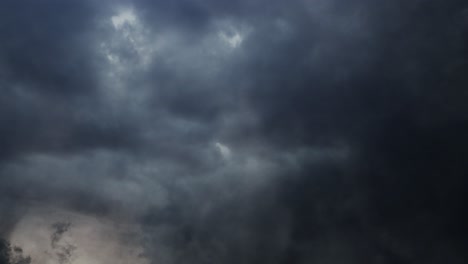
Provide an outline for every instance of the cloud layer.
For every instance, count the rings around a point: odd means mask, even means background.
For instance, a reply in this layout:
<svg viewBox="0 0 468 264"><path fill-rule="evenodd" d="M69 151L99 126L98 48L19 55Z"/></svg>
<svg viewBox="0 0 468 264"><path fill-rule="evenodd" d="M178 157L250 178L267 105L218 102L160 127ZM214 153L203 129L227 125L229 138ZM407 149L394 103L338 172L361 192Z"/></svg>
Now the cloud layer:
<svg viewBox="0 0 468 264"><path fill-rule="evenodd" d="M222 1L203 0L111 1L5 0L0 15L0 234L23 247L34 263L116 263L116 252L128 250L127 262L152 263L466 263L467 208L466 177L468 110L466 106L468 6L464 1L372 1L368 0ZM52 255L38 255L36 245L59 223L71 223L61 249L48 248ZM55 253L72 245L65 258L56 258ZM95 235L95 244L84 241L91 229ZM98 251L109 240L109 247Z"/></svg>

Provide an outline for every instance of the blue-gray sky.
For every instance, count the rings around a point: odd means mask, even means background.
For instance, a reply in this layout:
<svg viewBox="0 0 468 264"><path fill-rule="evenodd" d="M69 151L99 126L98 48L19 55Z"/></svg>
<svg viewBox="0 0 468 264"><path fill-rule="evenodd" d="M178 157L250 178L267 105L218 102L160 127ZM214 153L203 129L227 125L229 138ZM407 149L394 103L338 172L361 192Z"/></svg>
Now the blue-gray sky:
<svg viewBox="0 0 468 264"><path fill-rule="evenodd" d="M304 264L309 263L465 263L467 259L467 188L468 77L468 4L458 0L372 0L215 1L211 0L185 0L181 1L3 0L0 8L0 235L23 247L34 263L238 263Z"/></svg>

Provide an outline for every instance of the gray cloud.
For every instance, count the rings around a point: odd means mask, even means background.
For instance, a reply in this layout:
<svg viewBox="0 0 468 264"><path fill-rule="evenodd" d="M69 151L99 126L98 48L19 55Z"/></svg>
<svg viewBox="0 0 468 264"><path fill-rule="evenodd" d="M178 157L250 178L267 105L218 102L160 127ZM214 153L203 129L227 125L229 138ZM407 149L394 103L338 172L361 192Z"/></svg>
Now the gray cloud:
<svg viewBox="0 0 468 264"><path fill-rule="evenodd" d="M113 239L113 247L100 255L86 246L76 252L88 251L100 263L116 261L106 257L127 241L141 263L341 263L463 263L467 255L461 250L466 234L464 159L466 155L465 62L468 6L461 1L323 1L152 1L30 1L6 1L0 11L0 150L0 233L29 248L43 235L24 240L24 232L37 225L38 234L63 217L76 214L79 230L96 229L97 240ZM117 226L110 231L94 221L110 221ZM79 231L67 238L82 246ZM58 213L48 218L43 208ZM70 257L69 263L81 263Z"/></svg>

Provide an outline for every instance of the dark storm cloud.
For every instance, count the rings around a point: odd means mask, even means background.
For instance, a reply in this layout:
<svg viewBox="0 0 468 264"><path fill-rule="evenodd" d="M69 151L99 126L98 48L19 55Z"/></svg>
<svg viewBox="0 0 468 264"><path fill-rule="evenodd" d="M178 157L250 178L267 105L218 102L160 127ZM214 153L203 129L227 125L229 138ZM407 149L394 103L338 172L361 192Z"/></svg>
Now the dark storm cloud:
<svg viewBox="0 0 468 264"><path fill-rule="evenodd" d="M79 190L51 187L45 182L37 181L45 171L37 171L33 175L24 172L17 176L7 173L10 164L38 153L55 153L60 156L97 148L116 148L134 146L127 124L101 106L97 93L99 60L94 49L95 28L96 20L103 11L100 6L89 1L4 1L0 10L1 21L0 32L1 37L0 52L0 85L2 94L0 98L0 152L2 215L1 221L2 233L7 235L25 207L21 203L26 200L50 201L62 197L70 197L72 203L91 196ZM94 205L102 202L90 201L88 207L104 207Z"/></svg>
<svg viewBox="0 0 468 264"><path fill-rule="evenodd" d="M1 176L0 231L7 235L14 230L23 209L33 204L51 205L118 221L124 215L130 216L142 230L146 257L153 263L310 263L460 263L467 258L462 249L466 242L465 172L467 116L465 88L467 16L468 6L462 1L291 1L103 1L6 1L0 11L0 86L0 164Z"/></svg>
<svg viewBox="0 0 468 264"><path fill-rule="evenodd" d="M429 114L435 119L452 117L441 117L449 104L443 101L456 94L461 84L455 83L448 85L444 82L456 82L454 76L461 72L463 66L459 64L465 48L461 37L467 25L462 24L463 14L463 6L451 3L441 4L435 1L417 5L404 3L380 7L361 2L361 9L352 6L344 9L338 17L343 21L333 19L330 25L319 26L318 31L299 35L289 43L284 43L257 60L264 65L264 69L260 69L259 88L254 91L254 101L260 104L260 111L265 112L266 125L274 136L276 130L283 128L288 131L297 131L297 133L286 138L281 131L278 139L301 138L309 140L323 136L330 136L332 141L341 135L356 133L365 137L380 123L387 124L391 118L401 113L423 118L426 111L438 111L430 107L431 102L441 113ZM311 26L307 22L300 32L305 33ZM438 89L449 90L439 99ZM291 71L285 71L280 65L287 65ZM272 53L278 53L278 56L268 56ZM336 15L332 9L330 16ZM356 23L361 27L353 28ZM293 45L300 45L295 50ZM460 108L460 103L453 107ZM453 115L461 115L461 111Z"/></svg>
<svg viewBox="0 0 468 264"><path fill-rule="evenodd" d="M0 156L5 159L13 155L37 151L79 149L89 146L117 146L125 142L118 125L107 125L115 121L98 124L90 118L82 117L86 111L94 111L98 102L94 99L97 82L96 77L96 60L92 48L92 27L99 9L87 1L71 1L66 3L61 1L6 1L2 3L1 16L0 72L2 90L0 119L2 123L1 130Z"/></svg>
<svg viewBox="0 0 468 264"><path fill-rule="evenodd" d="M7 79L14 83L28 84L39 89L43 92L64 93L78 93L88 91L93 88L93 71L89 57L88 45L86 37L86 32L95 18L95 11L88 1L79 2L75 1L67 3L59 1L48 1L44 2L30 1L5 1L2 5L2 26L1 30L2 38L1 52L2 62L2 79Z"/></svg>
<svg viewBox="0 0 468 264"><path fill-rule="evenodd" d="M464 134L468 112L461 102L466 98L462 87L466 86L466 79L460 76L467 68L460 60L466 57L466 5L460 2L441 3L436 1L427 1L423 3L405 3L377 6L363 2L326 14L333 17L338 13L346 30L340 30L339 19L309 31L313 20L294 28L301 33L296 38L269 49L261 49L249 59L254 65L257 88L253 90L251 99L261 115L262 131L274 144L287 148L308 145L320 145L349 144L355 153L353 163L343 171L338 164L311 167L305 171L291 191L285 193L294 214L292 258L325 261L343 261L330 256L320 260L310 252L315 250L310 244L337 231L339 237L332 239L329 251L344 248L347 261L374 262L379 258L386 263L418 263L431 256L429 249L435 250L443 258L462 259L460 250L446 248L440 240L448 240L452 243L459 244L459 233L467 232L461 223L466 217L464 206L466 199L462 186L466 186L465 170L457 165L466 158ZM352 25L365 22L354 32ZM401 248L390 243L404 243ZM384 232L388 238L380 238Z"/></svg>

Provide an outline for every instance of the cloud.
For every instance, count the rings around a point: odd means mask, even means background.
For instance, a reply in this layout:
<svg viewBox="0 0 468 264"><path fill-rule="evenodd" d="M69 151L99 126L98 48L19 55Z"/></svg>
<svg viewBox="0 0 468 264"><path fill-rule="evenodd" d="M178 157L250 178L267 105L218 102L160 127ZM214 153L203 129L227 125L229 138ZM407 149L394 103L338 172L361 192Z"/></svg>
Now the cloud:
<svg viewBox="0 0 468 264"><path fill-rule="evenodd" d="M100 244L89 244L77 233L65 239L76 242L77 259L70 255L67 261L108 263L124 247L151 263L297 263L346 261L350 263L417 263L429 259L463 263L467 256L460 249L466 233L464 161L466 154L466 77L466 4L460 1L418 1L394 2L358 0L236 1L187 0L183 1L41 1L6 1L0 12L0 142L0 234L33 251L38 241L34 234L26 236L36 220L41 223L36 232L49 238L55 232L46 228L57 222L70 221L70 232L97 230L96 239L114 245L99 253ZM122 240L129 229L132 237L126 245ZM97 259L87 260L83 251L90 252ZM112 223L110 230L101 223Z"/></svg>

